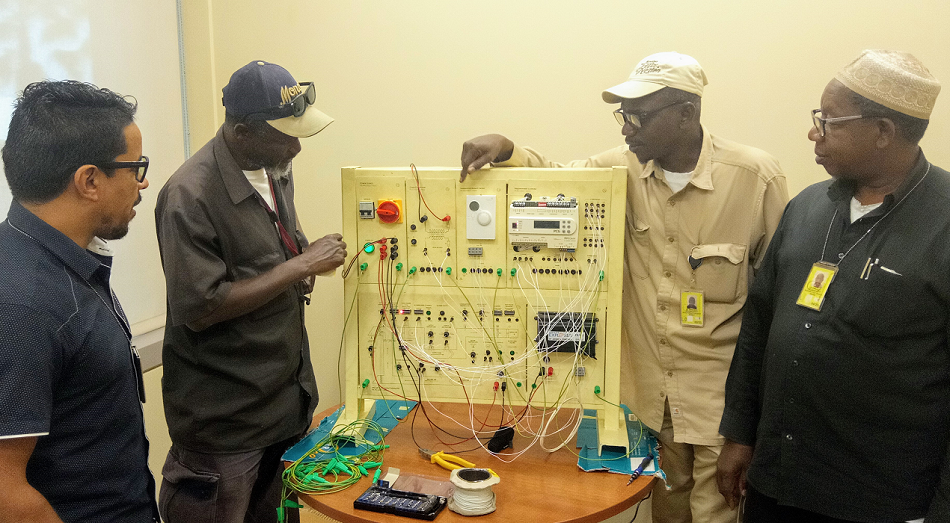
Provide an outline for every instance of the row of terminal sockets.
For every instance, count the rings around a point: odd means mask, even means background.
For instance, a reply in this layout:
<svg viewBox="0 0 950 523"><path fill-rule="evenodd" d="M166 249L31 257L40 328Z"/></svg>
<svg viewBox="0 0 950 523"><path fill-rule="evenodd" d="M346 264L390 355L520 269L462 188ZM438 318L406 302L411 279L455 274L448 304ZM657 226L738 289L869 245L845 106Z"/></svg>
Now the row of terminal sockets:
<svg viewBox="0 0 950 523"><path fill-rule="evenodd" d="M538 268L533 268L531 273L542 274L565 275L580 275L584 273L581 269ZM575 262L574 257L566 258L560 258L542 257L540 262L571 263ZM589 258L586 262L596 264L598 260ZM512 260L515 261L520 261L520 257L519 260Z"/></svg>
<svg viewBox="0 0 950 523"><path fill-rule="evenodd" d="M404 316L404 321L408 321L410 313L416 315L416 321L422 321L424 316L431 316L431 311L427 311L423 309L390 309L389 312L392 316L400 315ZM438 317L434 318L427 318L433 321L450 322L454 322L454 316L447 316L445 311L440 311ZM508 316L515 316L515 310L504 310L496 309L493 313L495 317ZM467 322L469 312L467 309L462 309L462 320ZM478 311L479 321L483 321L485 314L484 310ZM384 309L379 310L381 315L385 313ZM435 335L430 330L429 337ZM446 331L444 336L448 338L448 331ZM516 317L515 321L519 321Z"/></svg>
<svg viewBox="0 0 950 523"><path fill-rule="evenodd" d="M589 203L585 203L584 216L586 218L605 218L605 213L607 205L598 203L596 204Z"/></svg>
<svg viewBox="0 0 950 523"><path fill-rule="evenodd" d="M520 322L519 318L515 317L516 312L510 309L506 310L496 309L492 311L496 322L500 322L502 316L506 316L508 322L512 322L512 318L514 318L514 322ZM493 363L493 356L490 350L486 350L483 358L483 362ZM470 352L471 363L475 363L476 353L474 352ZM479 321L483 321L484 314L485 310L479 310ZM503 362L502 354L500 350L498 350L499 361ZM514 359L515 351L511 350L510 355L513 362ZM462 311L464 317L468 313L467 309Z"/></svg>
<svg viewBox="0 0 950 523"><path fill-rule="evenodd" d="M510 310L495 310L494 313L496 322L500 320L501 315L509 316L506 321L511 322L516 311ZM430 330L427 333L430 345L434 345L435 332ZM450 331L443 331L444 345L449 345ZM490 351L486 351L485 362L493 362L493 358ZM425 363L419 362L419 372L423 374L426 370ZM468 312L467 310L463 310L463 321L466 321ZM476 352L471 352L472 363L475 363ZM484 311L479 311L480 316L479 321L483 321ZM396 364L396 371L402 370L402 364ZM441 371L439 366L435 366L434 371ZM509 351L513 361L514 355L514 351ZM514 318L514 322L519 322L520 318ZM373 346L369 346L369 351L373 352ZM454 317L450 317L449 321L454 321ZM418 322L422 318L417 318Z"/></svg>
<svg viewBox="0 0 950 523"><path fill-rule="evenodd" d="M605 216L606 204L595 204L585 203L585 218L604 218ZM604 247L604 241L603 237L593 237L589 238L585 236L582 240L582 247ZM605 226L590 226L584 225L583 230L596 230L603 231ZM595 259L593 263L597 263Z"/></svg>
<svg viewBox="0 0 950 523"><path fill-rule="evenodd" d="M413 313L417 316L415 321L421 321L424 314L428 315L432 312L421 309L391 309L390 313L394 315L398 314L405 315L404 321L408 320L408 314ZM511 317L515 315L515 310L494 310L495 321L500 321L500 316L508 316L508 322L512 321ZM445 311L440 311L438 318L430 318L434 321L443 321L454 322L454 316L446 318ZM434 340L435 332L430 330L427 333L430 345L434 345ZM444 344L446 347L449 343L450 331L443 331ZM462 321L468 321L468 309L462 311ZM485 310L479 310L479 322L484 320ZM424 363L419 363L419 372L425 372L426 368ZM397 364L396 369L398 371L402 369L402 364ZM374 346L371 346L367 349L372 352ZM490 354L485 361L491 361ZM514 322L519 322L519 318L514 318ZM436 366L434 370L439 371L440 367ZM470 357L475 358L474 351ZM381 308L380 313L384 312Z"/></svg>
<svg viewBox="0 0 950 523"><path fill-rule="evenodd" d="M424 362L419 362L418 367L417 373L421 374L426 372L427 368ZM400 363L396 363L396 371L398 372L402 370L404 366ZM370 345L367 350L372 354L374 350L374 346ZM441 370L440 366L436 365L433 369L437 372ZM445 339L449 337L449 332L445 330L444 335ZM433 331L429 331L428 334L429 337L433 337L434 335ZM406 346L400 346L400 350L406 351ZM449 341L448 339L445 340L445 345L447 345ZM428 343L433 344L433 340L430 339Z"/></svg>
<svg viewBox="0 0 950 523"><path fill-rule="evenodd" d="M604 240L603 235L599 237L582 237L582 247L595 247L604 248Z"/></svg>
<svg viewBox="0 0 950 523"><path fill-rule="evenodd" d="M493 359L494 357L491 350L487 349L485 351L485 356L483 356L483 362L490 363L494 363ZM475 364L477 356L475 351L470 352L471 363ZM513 350L509 350L510 361L514 362L516 352ZM504 363L502 351L498 350L499 362ZM499 376L503 376L503 372L499 371Z"/></svg>
<svg viewBox="0 0 950 523"><path fill-rule="evenodd" d="M421 266L419 269L419 272L430 272L434 273L437 272L441 273L444 272L444 268L440 266L440 267ZM451 257L451 248L446 248L446 257ZM428 248L424 246L423 251L423 256L428 256ZM412 245L416 245L418 241L414 238L410 240ZM414 229L415 225L410 226Z"/></svg>

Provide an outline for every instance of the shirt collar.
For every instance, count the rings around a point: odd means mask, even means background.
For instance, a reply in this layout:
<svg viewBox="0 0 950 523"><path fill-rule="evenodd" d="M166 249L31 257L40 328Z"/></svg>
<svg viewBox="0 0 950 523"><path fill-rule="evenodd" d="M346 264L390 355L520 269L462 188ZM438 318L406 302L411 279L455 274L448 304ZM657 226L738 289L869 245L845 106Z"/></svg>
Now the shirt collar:
<svg viewBox="0 0 950 523"><path fill-rule="evenodd" d="M893 205L895 201L899 201L910 192L927 172L928 163L922 150L921 150L916 161L909 174L893 193L886 195L881 206L875 211L882 211ZM837 202L846 201L850 201L854 194L854 184L852 181L843 179L835 179L828 188L827 193L830 200Z"/></svg>
<svg viewBox="0 0 950 523"><path fill-rule="evenodd" d="M90 280L95 272L103 265L92 253L81 247L61 232L45 222L14 200L11 204L7 217L7 221L13 228L31 238L41 247L63 262L68 267L85 280Z"/></svg>
<svg viewBox="0 0 950 523"><path fill-rule="evenodd" d="M712 181L712 171L711 167L713 154L711 138L705 126L701 126L703 134L701 152L689 183L701 189L708 190L713 190L714 188ZM655 176L662 179L663 175L659 172L662 167L654 160L650 160L644 166L643 170L640 175L640 178L646 178L650 176Z"/></svg>
<svg viewBox="0 0 950 523"><path fill-rule="evenodd" d="M218 131L213 141L213 153L219 169L219 172L232 203L236 204L256 194L256 191L247 179L243 171L237 163L230 151L224 138L223 125Z"/></svg>

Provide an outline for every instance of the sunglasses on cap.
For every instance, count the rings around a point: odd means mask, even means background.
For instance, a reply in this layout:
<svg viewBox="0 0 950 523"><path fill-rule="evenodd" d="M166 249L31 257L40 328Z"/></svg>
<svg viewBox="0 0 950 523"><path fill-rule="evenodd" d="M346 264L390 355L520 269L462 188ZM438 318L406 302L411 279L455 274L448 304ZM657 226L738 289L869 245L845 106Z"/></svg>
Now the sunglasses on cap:
<svg viewBox="0 0 950 523"><path fill-rule="evenodd" d="M287 102L281 104L281 105L246 115L245 119L260 119L254 117L261 116L267 116L281 118L290 116L301 117L305 112L308 106L313 105L316 100L316 92L313 82L300 82L299 85L302 89L300 93Z"/></svg>

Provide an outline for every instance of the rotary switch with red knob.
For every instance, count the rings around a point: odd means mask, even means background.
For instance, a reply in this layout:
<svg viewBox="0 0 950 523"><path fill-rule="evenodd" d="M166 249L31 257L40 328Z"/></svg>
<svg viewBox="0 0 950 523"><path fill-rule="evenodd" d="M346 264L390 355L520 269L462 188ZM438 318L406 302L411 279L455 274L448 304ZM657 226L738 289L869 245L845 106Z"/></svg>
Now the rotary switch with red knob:
<svg viewBox="0 0 950 523"><path fill-rule="evenodd" d="M379 200L378 206L376 210L376 214L381 222L390 224L395 223L401 223L402 221L401 213L402 209L401 205L401 201L393 200Z"/></svg>

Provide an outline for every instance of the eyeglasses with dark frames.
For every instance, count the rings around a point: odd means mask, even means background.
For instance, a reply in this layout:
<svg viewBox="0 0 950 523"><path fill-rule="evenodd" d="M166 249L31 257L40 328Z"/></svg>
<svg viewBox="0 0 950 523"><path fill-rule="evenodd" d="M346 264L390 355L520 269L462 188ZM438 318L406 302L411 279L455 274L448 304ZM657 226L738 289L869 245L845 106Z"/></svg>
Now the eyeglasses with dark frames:
<svg viewBox="0 0 950 523"><path fill-rule="evenodd" d="M814 127L818 130L820 136L824 138L826 130L826 125L829 123L837 123L861 119L865 118L865 115L856 115L839 117L825 118L818 115L822 114L822 109L813 109L811 112L812 119Z"/></svg>
<svg viewBox="0 0 950 523"><path fill-rule="evenodd" d="M678 102L674 102L648 112L641 113L625 112L622 107L613 112L615 118L620 125L629 124L638 130L648 118L661 111L670 107L684 103L689 103L684 101L680 101Z"/></svg>
<svg viewBox="0 0 950 523"><path fill-rule="evenodd" d="M103 170L112 169L122 169L127 168L132 169L136 169L135 178L138 183L142 183L144 181L149 165L149 157L142 155L138 161L120 161L106 162L95 165Z"/></svg>

